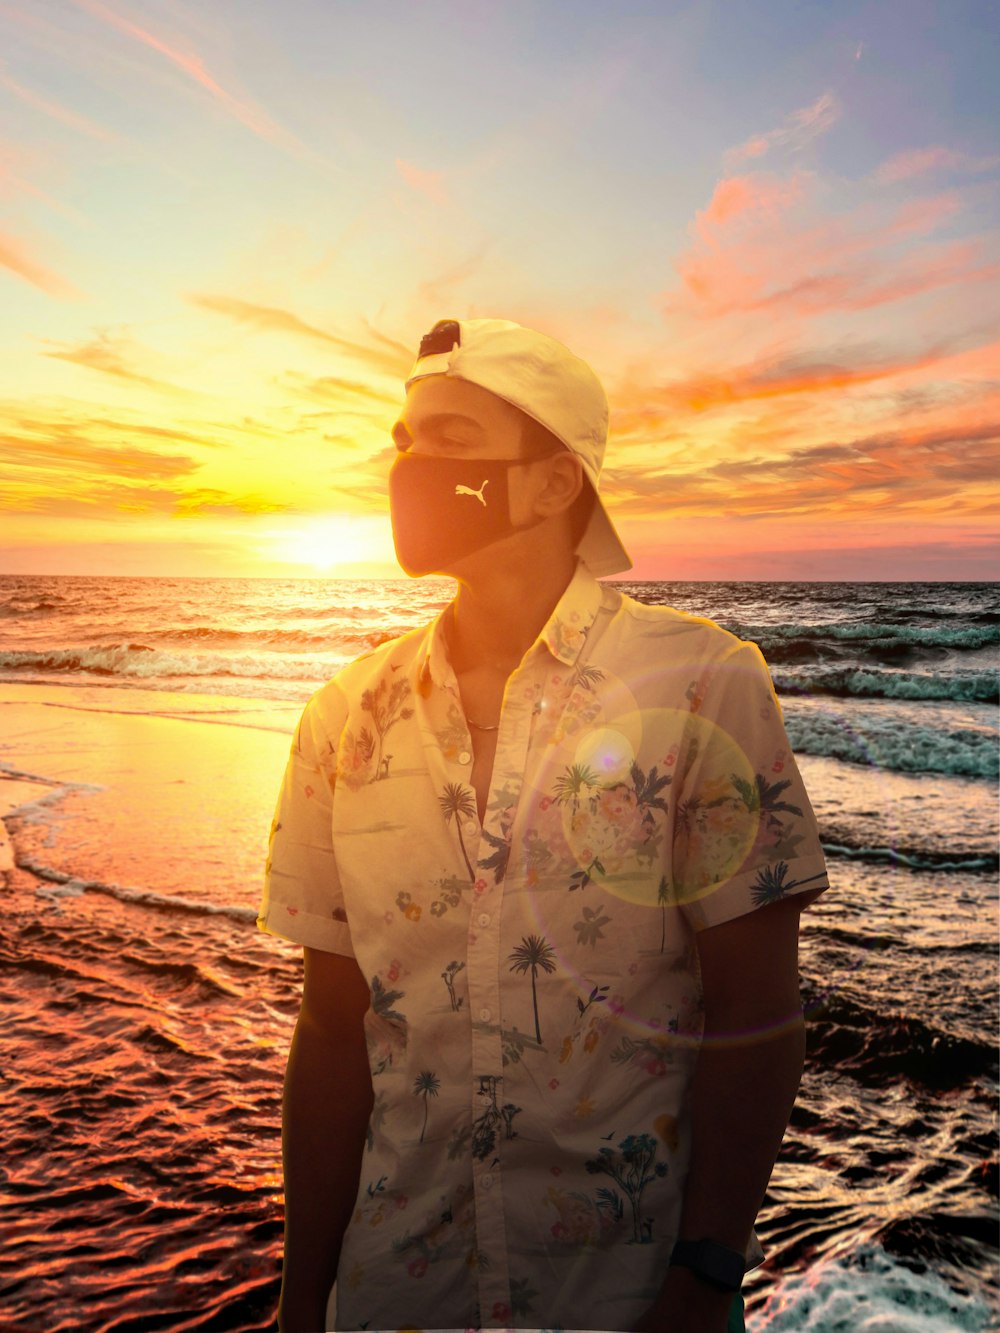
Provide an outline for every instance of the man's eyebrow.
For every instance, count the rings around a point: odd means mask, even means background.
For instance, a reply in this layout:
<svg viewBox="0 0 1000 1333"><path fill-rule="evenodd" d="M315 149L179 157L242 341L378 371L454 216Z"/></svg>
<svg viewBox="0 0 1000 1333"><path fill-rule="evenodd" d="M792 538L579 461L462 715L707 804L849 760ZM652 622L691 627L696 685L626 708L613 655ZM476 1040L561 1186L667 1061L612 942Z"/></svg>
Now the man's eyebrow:
<svg viewBox="0 0 1000 1333"><path fill-rule="evenodd" d="M400 426L412 437L413 429L422 430L438 430L456 426L471 429L476 433L483 434L483 429L481 425L476 419L457 413L437 413L424 416L419 416L409 421L400 418L393 430Z"/></svg>

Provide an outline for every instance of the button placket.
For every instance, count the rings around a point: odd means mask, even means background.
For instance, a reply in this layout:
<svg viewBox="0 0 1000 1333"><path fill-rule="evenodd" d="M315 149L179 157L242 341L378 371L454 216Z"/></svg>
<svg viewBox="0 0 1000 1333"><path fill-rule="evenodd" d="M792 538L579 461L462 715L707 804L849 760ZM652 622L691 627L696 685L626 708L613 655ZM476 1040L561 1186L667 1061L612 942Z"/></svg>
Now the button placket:
<svg viewBox="0 0 1000 1333"><path fill-rule="evenodd" d="M503 1071L501 982L503 965L500 930L505 876L497 882L495 871L481 868L498 850L488 837L503 839L502 814L494 798L501 786L510 791L509 774L522 775L514 792L515 810L520 797L530 735L532 701L524 687L527 673L523 668L509 680L502 708L487 812L477 850L477 878L474 890L479 901L470 921L468 981L470 1012L476 1016L472 1031L473 1062L472 1121L484 1113L483 1084L490 1086L495 1100L502 1102ZM510 1296L500 1151L503 1136L497 1122L495 1148L482 1163L473 1163L478 1249L489 1261L477 1269L480 1305L483 1312L510 1305Z"/></svg>

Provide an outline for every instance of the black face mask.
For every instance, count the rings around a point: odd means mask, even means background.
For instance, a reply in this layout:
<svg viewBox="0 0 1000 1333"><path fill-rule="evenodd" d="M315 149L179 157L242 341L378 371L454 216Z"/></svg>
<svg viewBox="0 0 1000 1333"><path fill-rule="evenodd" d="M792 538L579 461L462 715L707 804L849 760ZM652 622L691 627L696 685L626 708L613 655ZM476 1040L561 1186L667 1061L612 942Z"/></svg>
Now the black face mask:
<svg viewBox="0 0 1000 1333"><path fill-rule="evenodd" d="M448 572L448 564L542 520L517 527L510 519L508 476L510 469L534 459L466 459L399 453L388 474L392 526L397 559L405 571L413 576Z"/></svg>

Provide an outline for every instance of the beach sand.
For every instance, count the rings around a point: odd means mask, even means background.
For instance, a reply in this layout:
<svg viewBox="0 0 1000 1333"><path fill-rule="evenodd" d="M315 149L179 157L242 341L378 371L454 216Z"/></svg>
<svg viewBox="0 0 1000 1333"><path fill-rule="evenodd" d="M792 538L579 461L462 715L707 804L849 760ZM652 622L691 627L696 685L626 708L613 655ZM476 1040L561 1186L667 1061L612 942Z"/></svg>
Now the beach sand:
<svg viewBox="0 0 1000 1333"><path fill-rule="evenodd" d="M0 1131L5 1147L0 1203L7 1217L0 1290L11 1327L55 1333L119 1333L153 1327L271 1333L278 1295L283 1222L279 1116L284 1065L301 994L301 951L254 928L273 807L301 705L116 687L0 684L0 814L7 813L5 910L0 919L0 961L13 981L0 998L5 1041L0 1080ZM871 1306L871 1283L857 1244L924 1211L902 1168L938 1173L925 1148L934 1135L958 1156L955 1173L986 1158L996 1140L981 1130L972 1070L945 1099L922 1083L887 1098L880 1042L893 1043L896 1018L883 1021L871 1006L906 1003L948 1026L948 997L922 960L941 932L941 880L931 873L840 861L836 899L811 909L802 944L809 989L833 987L837 1019L810 1019L814 1036L827 1043L811 1060L764 1214L762 1236L773 1263L748 1277L748 1309L755 1314L773 1291L776 1305L757 1327L799 1328L817 1295L807 1283L782 1324L780 1270L829 1260L829 1311L814 1327L839 1328L835 1307L849 1288L856 1311ZM889 835L910 846L921 820L933 826L932 847L945 832L937 789L908 776L849 770L817 756L802 764L822 822L839 838L846 811L862 811L876 845ZM984 945L981 897L965 890L949 895L948 932L960 931L964 972L951 1027L968 1020L968 987L995 995L992 944ZM920 1331L987 1328L979 1299L956 1297L942 1290L911 1296L917 1309L942 1308L942 1322L915 1322ZM845 1186L863 1125L862 1144L900 1164L896 1174ZM986 834L980 789L961 782L967 846ZM872 1052L853 1061L857 1084L829 1076L852 1033ZM889 1296L908 1273L891 1265L879 1288L893 1319L912 1294ZM879 931L870 949L843 942L845 920ZM968 1269L968 1253L935 1248L934 1259ZM933 1034L914 1016L907 1029L932 1052ZM882 948L890 931L905 931L909 950ZM924 1070L919 1050L911 1060L915 1077ZM977 1213L968 1234L984 1230Z"/></svg>
<svg viewBox="0 0 1000 1333"><path fill-rule="evenodd" d="M5 1314L18 1328L56 1330L204 1326L248 1332L273 1328L283 1227L279 1140L281 1083L301 986L301 950L261 934L254 928L270 822L299 706L267 709L248 701L126 690L0 686L0 812L9 815L0 958L12 982L0 998L5 1040L0 1082L0 1130L5 1146L0 1202L7 1219L0 1277Z"/></svg>
<svg viewBox="0 0 1000 1333"><path fill-rule="evenodd" d="M301 706L264 706L253 701L135 690L5 684L0 687L0 761L6 770L0 789L6 812L22 806L18 838L20 860L77 878L234 907L257 908L269 827L291 737Z"/></svg>

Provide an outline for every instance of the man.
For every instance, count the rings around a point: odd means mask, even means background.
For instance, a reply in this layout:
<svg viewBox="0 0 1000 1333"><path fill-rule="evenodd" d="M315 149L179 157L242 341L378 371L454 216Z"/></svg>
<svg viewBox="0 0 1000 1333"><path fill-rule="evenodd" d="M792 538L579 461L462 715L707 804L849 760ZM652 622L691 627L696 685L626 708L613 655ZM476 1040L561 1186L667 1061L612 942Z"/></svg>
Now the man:
<svg viewBox="0 0 1000 1333"><path fill-rule="evenodd" d="M284 1106L286 1245L280 1321L283 1333L317 1333L335 1278L338 1328L549 1326L715 1333L743 1327L740 1279L763 1256L752 1230L798 1086L805 1048L797 969L798 911L828 883L814 823L760 652L707 621L636 603L594 577L631 567L596 491L607 437L607 399L593 371L558 342L503 320L442 321L422 340L395 435L390 497L397 556L408 573L453 575L458 595L431 626L381 646L343 671L308 704L296 735L275 822L260 926L306 947L303 1002L289 1057Z"/></svg>

